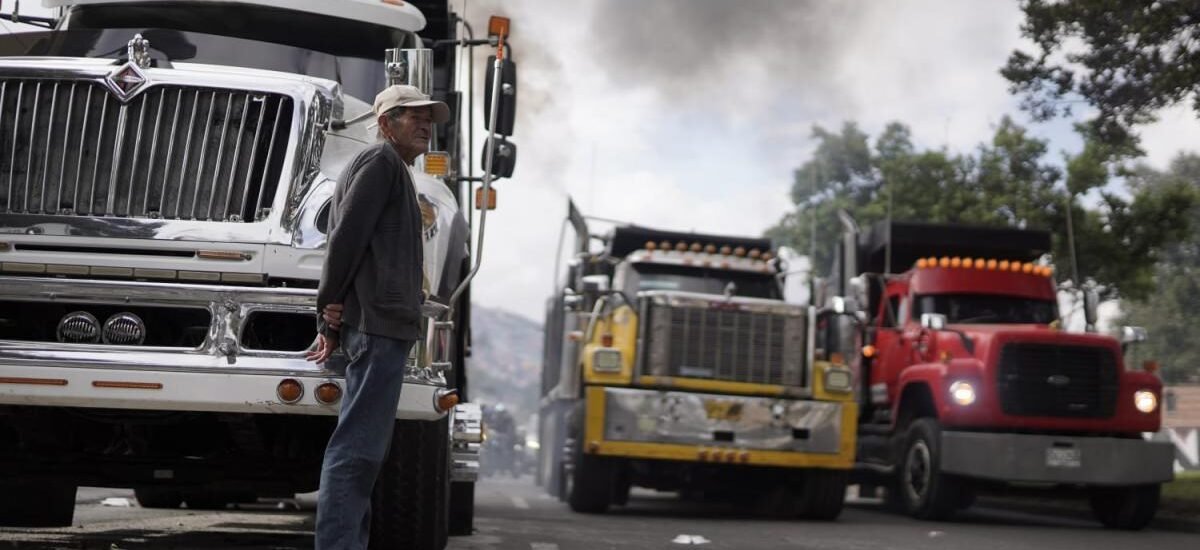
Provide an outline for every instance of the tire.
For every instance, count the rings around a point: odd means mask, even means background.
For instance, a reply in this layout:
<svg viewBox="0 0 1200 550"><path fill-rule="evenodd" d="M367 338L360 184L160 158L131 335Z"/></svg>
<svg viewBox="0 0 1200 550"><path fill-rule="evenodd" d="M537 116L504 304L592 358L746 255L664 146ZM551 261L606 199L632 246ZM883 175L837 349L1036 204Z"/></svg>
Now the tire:
<svg viewBox="0 0 1200 550"><path fill-rule="evenodd" d="M579 513L598 514L604 513L612 502L612 489L614 480L612 462L604 458L580 453L578 463L574 465L569 482L567 501L572 510Z"/></svg>
<svg viewBox="0 0 1200 550"><path fill-rule="evenodd" d="M141 487L134 490L135 496L139 504L143 508L158 509L178 509L182 505L183 499L182 494L176 489L164 487Z"/></svg>
<svg viewBox="0 0 1200 550"><path fill-rule="evenodd" d="M818 469L812 469L805 472L801 498L801 514L804 518L826 521L831 521L837 519L843 509L849 473L844 470Z"/></svg>
<svg viewBox="0 0 1200 550"><path fill-rule="evenodd" d="M0 526L11 527L68 527L72 525L75 506L76 485L52 482L0 481L0 495L4 495L0 502Z"/></svg>
<svg viewBox="0 0 1200 550"><path fill-rule="evenodd" d="M1155 484L1123 487L1094 487L1089 490L1089 501L1095 518L1108 528L1126 530L1142 530L1153 520L1159 504L1161 485Z"/></svg>
<svg viewBox="0 0 1200 550"><path fill-rule="evenodd" d="M475 499L475 482L452 482L450 489L450 505L448 523L449 536L470 536L473 532L474 505Z"/></svg>
<svg viewBox="0 0 1200 550"><path fill-rule="evenodd" d="M389 550L401 548L415 550L442 550L447 543L449 507L449 444L447 419L436 421L396 421L394 428L390 450L383 464L372 495L370 540L368 547L373 550Z"/></svg>
<svg viewBox="0 0 1200 550"><path fill-rule="evenodd" d="M914 421L907 430L897 482L899 497L909 515L917 519L930 520L944 520L950 518L959 507L962 497L963 485L959 479L940 472L940 425L933 418L921 418Z"/></svg>

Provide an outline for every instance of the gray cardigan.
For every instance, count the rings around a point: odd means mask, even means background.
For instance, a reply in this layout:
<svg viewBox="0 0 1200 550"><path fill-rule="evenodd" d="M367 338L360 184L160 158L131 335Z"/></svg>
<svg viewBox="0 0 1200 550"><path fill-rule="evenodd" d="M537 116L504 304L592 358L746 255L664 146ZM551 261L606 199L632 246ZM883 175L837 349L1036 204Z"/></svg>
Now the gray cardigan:
<svg viewBox="0 0 1200 550"><path fill-rule="evenodd" d="M372 146L360 153L345 169L337 182L331 203L325 261L317 297L318 312L331 303L344 303L343 322L364 333L404 340L420 339L420 306L423 300L423 270L422 221L414 184L403 160L389 143L383 142Z"/></svg>

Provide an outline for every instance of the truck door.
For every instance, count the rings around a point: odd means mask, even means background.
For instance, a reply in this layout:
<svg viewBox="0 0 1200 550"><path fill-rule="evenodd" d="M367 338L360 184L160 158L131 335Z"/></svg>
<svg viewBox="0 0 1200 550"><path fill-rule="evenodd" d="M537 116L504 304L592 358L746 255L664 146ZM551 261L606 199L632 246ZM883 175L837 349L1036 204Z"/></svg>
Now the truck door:
<svg viewBox="0 0 1200 550"><path fill-rule="evenodd" d="M875 406L891 404L898 396L896 383L900 372L909 364L912 342L903 332L908 317L909 303L902 287L890 285L884 299L880 301L880 310L875 317L876 334L875 339L876 357L873 364L870 383L871 401Z"/></svg>

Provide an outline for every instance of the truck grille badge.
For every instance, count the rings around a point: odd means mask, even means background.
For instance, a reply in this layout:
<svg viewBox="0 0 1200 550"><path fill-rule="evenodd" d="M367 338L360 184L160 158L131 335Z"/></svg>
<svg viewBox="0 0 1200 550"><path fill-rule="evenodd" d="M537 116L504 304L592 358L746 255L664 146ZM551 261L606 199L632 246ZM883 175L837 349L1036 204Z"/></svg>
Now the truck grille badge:
<svg viewBox="0 0 1200 550"><path fill-rule="evenodd" d="M100 339L100 328L98 320L92 314L82 311L77 311L65 315L58 324L56 334L59 342L68 343L97 343Z"/></svg>
<svg viewBox="0 0 1200 550"><path fill-rule="evenodd" d="M112 315L105 323L103 329L103 340L106 344L125 345L139 345L144 342L146 333L144 322L135 314L125 312Z"/></svg>

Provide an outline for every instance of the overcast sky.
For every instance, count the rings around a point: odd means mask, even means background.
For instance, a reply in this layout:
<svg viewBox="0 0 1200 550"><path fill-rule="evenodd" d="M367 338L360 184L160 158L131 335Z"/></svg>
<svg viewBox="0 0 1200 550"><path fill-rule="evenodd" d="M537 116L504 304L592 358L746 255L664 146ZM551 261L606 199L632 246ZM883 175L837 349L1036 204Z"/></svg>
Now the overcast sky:
<svg viewBox="0 0 1200 550"><path fill-rule="evenodd" d="M1021 15L1015 2L987 0L902 1L697 0L466 0L466 15L482 33L488 13L504 13L512 17L512 39L519 68L519 121L513 140L520 148L515 178L499 183L499 209L490 214L484 265L472 298L542 321L545 299L552 293L555 249L569 193L585 214L676 230L759 235L789 210L790 174L813 150L812 125L835 129L852 119L874 138L889 120L909 123L918 145L966 152L991 136L998 121L1007 114L1029 125L997 71L1014 48L1023 46L1019 34ZM1200 139L1200 124L1186 106L1164 113L1161 122L1144 130L1143 141L1151 163L1161 167L1182 148ZM1034 134L1050 140L1053 153L1080 147L1067 121L1029 126ZM452 0L462 13L463 0Z"/></svg>
<svg viewBox="0 0 1200 550"><path fill-rule="evenodd" d="M489 10L510 14L519 73L518 165L513 179L499 183L499 209L490 214L484 266L472 295L478 302L515 311L540 321L553 284L554 251L568 193L585 214L678 230L759 235L791 208L788 196L791 173L815 147L810 135L814 123L833 129L852 119L873 137L893 119L909 124L919 146L965 151L990 138L998 121L1007 113L1050 142L1054 158L1081 146L1068 121L1034 125L1021 113L998 71L1012 50L1023 45L1019 31L1021 15L1016 3L995 1L811 2L792 0L581 0L563 3L540 0L468 1L467 16L482 26ZM1180 150L1200 138L1200 125L1186 106L1167 113L1143 134L1149 162L1161 167Z"/></svg>

